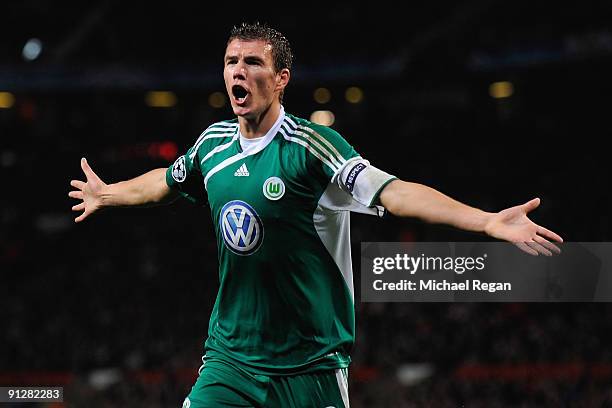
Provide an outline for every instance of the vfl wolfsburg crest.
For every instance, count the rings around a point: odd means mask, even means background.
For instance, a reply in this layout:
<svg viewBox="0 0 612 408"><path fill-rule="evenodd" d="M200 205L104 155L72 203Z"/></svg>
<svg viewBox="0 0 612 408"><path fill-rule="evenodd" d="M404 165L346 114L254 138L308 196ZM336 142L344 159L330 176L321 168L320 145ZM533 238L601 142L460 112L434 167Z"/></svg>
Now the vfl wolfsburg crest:
<svg viewBox="0 0 612 408"><path fill-rule="evenodd" d="M263 240L264 231L262 222L256 212L248 203L239 200L235 200L227 203L222 207L219 225L225 245L233 252L239 255L249 255L255 252L260 246Z"/></svg>
<svg viewBox="0 0 612 408"><path fill-rule="evenodd" d="M280 178L276 177L270 177L264 182L263 189L263 193L265 197L271 200L279 200L284 194L285 190L285 186L283 182Z"/></svg>

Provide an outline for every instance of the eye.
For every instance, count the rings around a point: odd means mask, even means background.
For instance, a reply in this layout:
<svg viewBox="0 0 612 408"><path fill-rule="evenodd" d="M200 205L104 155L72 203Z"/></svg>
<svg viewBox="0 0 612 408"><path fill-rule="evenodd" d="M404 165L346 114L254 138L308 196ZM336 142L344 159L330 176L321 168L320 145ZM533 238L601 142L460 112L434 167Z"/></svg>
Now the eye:
<svg viewBox="0 0 612 408"><path fill-rule="evenodd" d="M262 61L260 59L256 58L246 58L245 61L247 64L252 65L262 65Z"/></svg>

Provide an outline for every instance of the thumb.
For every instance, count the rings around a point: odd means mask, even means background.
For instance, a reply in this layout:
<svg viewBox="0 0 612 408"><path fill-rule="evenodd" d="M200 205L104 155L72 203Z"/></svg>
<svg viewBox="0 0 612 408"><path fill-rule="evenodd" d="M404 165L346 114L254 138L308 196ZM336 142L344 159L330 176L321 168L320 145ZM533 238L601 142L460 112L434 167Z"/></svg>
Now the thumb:
<svg viewBox="0 0 612 408"><path fill-rule="evenodd" d="M98 178L94 171L91 168L88 163L86 158L84 156L81 160L81 166L83 171L88 179L92 178L96 179Z"/></svg>
<svg viewBox="0 0 612 408"><path fill-rule="evenodd" d="M531 200L523 205L524 208L526 212L529 212L535 209L539 206L541 201L540 198L535 198Z"/></svg>

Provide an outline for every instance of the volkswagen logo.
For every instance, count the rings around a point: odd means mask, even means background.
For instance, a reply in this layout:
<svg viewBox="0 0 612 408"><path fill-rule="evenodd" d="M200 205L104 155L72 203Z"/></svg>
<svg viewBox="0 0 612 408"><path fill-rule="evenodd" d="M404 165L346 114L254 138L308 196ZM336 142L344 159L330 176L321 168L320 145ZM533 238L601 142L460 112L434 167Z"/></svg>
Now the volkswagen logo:
<svg viewBox="0 0 612 408"><path fill-rule="evenodd" d="M262 222L256 212L248 203L238 200L234 200L225 204L222 209L219 225L225 245L234 253L240 255L249 255L255 252L260 246L263 240L264 231Z"/></svg>

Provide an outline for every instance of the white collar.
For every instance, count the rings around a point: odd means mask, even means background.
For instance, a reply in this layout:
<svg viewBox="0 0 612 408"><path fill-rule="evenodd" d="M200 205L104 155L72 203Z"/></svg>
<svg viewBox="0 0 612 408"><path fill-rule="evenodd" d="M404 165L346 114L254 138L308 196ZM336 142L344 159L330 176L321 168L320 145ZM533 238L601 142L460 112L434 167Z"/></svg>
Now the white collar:
<svg viewBox="0 0 612 408"><path fill-rule="evenodd" d="M251 155L256 153L262 150L267 146L278 132L281 125L285 117L284 107L281 105L278 117L273 125L265 135L258 138L255 138L260 142L256 143L247 143L246 149L242 153L246 155ZM247 139L241 133L239 129L238 131L240 139Z"/></svg>

